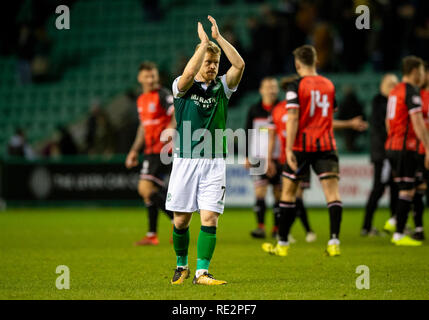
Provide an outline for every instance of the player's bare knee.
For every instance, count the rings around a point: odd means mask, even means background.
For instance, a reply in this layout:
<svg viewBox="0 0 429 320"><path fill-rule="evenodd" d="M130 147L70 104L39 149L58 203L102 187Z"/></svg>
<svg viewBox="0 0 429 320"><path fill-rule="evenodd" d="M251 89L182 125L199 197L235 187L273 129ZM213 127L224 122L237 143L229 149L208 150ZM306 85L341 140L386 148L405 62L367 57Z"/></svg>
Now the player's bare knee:
<svg viewBox="0 0 429 320"><path fill-rule="evenodd" d="M298 186L298 181L291 180L287 178L283 178L283 184L282 189L281 200L287 202L295 202L296 198L296 194Z"/></svg>
<svg viewBox="0 0 429 320"><path fill-rule="evenodd" d="M296 198L303 198L303 191L302 187L298 187L296 194Z"/></svg>
<svg viewBox="0 0 429 320"><path fill-rule="evenodd" d="M267 186L265 185L266 186L261 186L255 187L255 194L256 198L260 199L264 199L266 195L267 190Z"/></svg>
<svg viewBox="0 0 429 320"><path fill-rule="evenodd" d="M399 193L399 198L411 200L414 197L416 189L408 189L406 190L400 190Z"/></svg>
<svg viewBox="0 0 429 320"><path fill-rule="evenodd" d="M325 178L320 180L325 196L327 202L337 201L341 200L339 192L338 179L338 175L334 173L331 173L333 174Z"/></svg>
<svg viewBox="0 0 429 320"><path fill-rule="evenodd" d="M187 213L179 213L175 212L173 222L174 220L174 225L176 228L177 229L184 229L188 227L191 219L191 214Z"/></svg>
<svg viewBox="0 0 429 320"><path fill-rule="evenodd" d="M273 188L273 195L276 201L279 201L281 198L281 191L282 193L281 185L278 185Z"/></svg>
<svg viewBox="0 0 429 320"><path fill-rule="evenodd" d="M421 184L417 186L416 192L419 193L424 194L426 191L427 187L426 183L421 183Z"/></svg>
<svg viewBox="0 0 429 320"><path fill-rule="evenodd" d="M151 196L153 192L151 190L143 189L145 190L141 190L141 192L139 192L140 195L143 199L146 204L150 204L151 202Z"/></svg>
<svg viewBox="0 0 429 320"><path fill-rule="evenodd" d="M201 218L201 225L208 226L217 226L219 214L214 212L206 211L204 212L200 212Z"/></svg>
<svg viewBox="0 0 429 320"><path fill-rule="evenodd" d="M151 197L153 193L158 191L158 188L154 185L152 181L142 180L139 182L138 191L140 196L144 199L145 203L151 203Z"/></svg>

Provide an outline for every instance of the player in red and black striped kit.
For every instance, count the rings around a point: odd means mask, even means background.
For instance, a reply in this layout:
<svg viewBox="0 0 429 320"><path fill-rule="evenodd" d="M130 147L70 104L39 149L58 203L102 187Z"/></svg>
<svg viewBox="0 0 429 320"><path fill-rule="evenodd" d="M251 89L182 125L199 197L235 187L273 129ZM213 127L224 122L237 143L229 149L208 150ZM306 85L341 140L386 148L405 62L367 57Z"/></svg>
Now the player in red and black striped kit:
<svg viewBox="0 0 429 320"><path fill-rule="evenodd" d="M279 89L277 80L273 77L266 77L261 80L259 91L261 99L249 108L246 121L247 143L245 167L249 169L253 166L258 166L267 163L267 174L252 175L254 186L255 201L254 210L257 220L257 228L251 231L251 236L255 238L266 238L265 225L265 220L266 204L265 199L267 194L268 186L272 185L272 191L275 202L273 206L274 222L272 233L273 238L277 236L278 223L276 217L279 208L279 204L281 189L281 179L280 175L271 175L270 172L273 165L272 160L267 158L267 154L260 154L259 150L265 150L261 145L268 143L256 132L268 131L271 126L271 113L274 107L278 102L278 97ZM254 130L254 134L249 133L252 128Z"/></svg>
<svg viewBox="0 0 429 320"><path fill-rule="evenodd" d="M288 113L286 106L288 102L284 100L278 103L273 109L271 113L272 122L275 130L270 130L270 140L268 154L273 156L278 152L274 152L275 140L274 134L275 136L276 134L280 150L278 158L274 162L278 165L274 166L275 171L274 175L281 173L281 168L286 164L286 140L287 142L286 132ZM306 233L306 242L312 242L316 240L316 235L311 228L309 223L308 216L303 200L303 196L304 190L310 188L310 171L308 170L307 174L303 176L296 193L296 210L297 216L301 221ZM363 121L361 115L348 120L333 120L333 129L350 129L358 131L362 131L366 130L368 126L367 122ZM298 76L293 76L282 78L281 87L287 92L289 84L293 83L300 78Z"/></svg>
<svg viewBox="0 0 429 320"><path fill-rule="evenodd" d="M138 98L137 103L137 107L140 123L135 140L127 157L125 165L128 169L138 165L138 160L139 152L144 148L144 158L138 188L138 192L142 197L148 210L149 224L149 231L144 238L137 242L136 245L157 245L159 242L157 235L157 228L158 210L162 209L172 221L173 213L165 209L166 191L166 180L169 176L171 171L171 165L166 165L161 162L161 153L171 153L171 143L166 143L160 140L163 130L170 128L175 128L173 97L170 91L159 86L159 77L158 70L155 64L151 62L145 62L140 65L138 77L138 81L142 86L143 92Z"/></svg>
<svg viewBox="0 0 429 320"><path fill-rule="evenodd" d="M413 56L408 56L403 59L403 77L401 82L393 88L389 95L387 106L386 127L388 131L388 135L385 147L388 158L391 164L394 181L397 185L399 190L399 197L396 207L396 230L391 241L396 245L407 246L418 246L423 243L404 234L404 231L409 211L411 210L413 199L416 193L416 176L419 170L418 150L420 142L423 145L425 153L424 160L424 166L429 169L429 133L426 129L422 113L422 104L419 86L423 83L424 77L424 66L423 62L420 58Z"/></svg>
<svg viewBox="0 0 429 320"><path fill-rule="evenodd" d="M425 208L423 198L426 192L427 186L429 179L429 171L424 166L425 150L424 146L420 141L419 146L418 154L419 168L416 178L416 191L413 200L413 206L415 229L413 236L412 234L413 239L418 240L425 240L423 225L423 213ZM426 130L429 130L429 66L426 62L425 71L425 79L420 91L420 95L422 100L422 114L425 122Z"/></svg>
<svg viewBox="0 0 429 320"><path fill-rule="evenodd" d="M278 158L272 160L275 164L274 168L275 172L272 174L275 176L279 176L279 180L281 179L282 169L286 162L286 128L287 116L286 101L280 101L273 109L271 115L274 126L274 130L270 131L269 155L274 155L275 140L274 135L276 136L280 147ZM306 242L312 242L316 240L316 235L311 228L308 218L307 211L303 201L303 195L304 189L308 189L310 186L310 174L307 174L302 180L298 189L296 197L296 213L304 228L306 235ZM277 216L279 217L281 213L277 212Z"/></svg>
<svg viewBox="0 0 429 320"><path fill-rule="evenodd" d="M284 100L276 104L271 113L271 120L275 130L270 130L270 135L268 153L269 157L273 158L275 165L273 169L275 170L274 176L278 176L280 181L282 173L282 169L286 162L286 130L287 116L286 101ZM296 213L304 228L306 235L306 242L312 242L316 240L316 235L311 228L308 218L308 214L303 201L303 191L310 187L310 173L307 174L302 180L298 189L296 199ZM292 81L293 81L297 78L294 76L282 79L281 85L283 89ZM278 224L280 214L278 209L276 220ZM278 153L276 149L277 144L279 148ZM291 241L290 236L289 239Z"/></svg>
<svg viewBox="0 0 429 320"><path fill-rule="evenodd" d="M300 78L288 85L286 96L288 113L287 129L286 164L284 169L280 211L279 240L275 247L270 243L263 243L263 251L282 256L287 256L289 247L288 234L296 216L296 194L300 180L310 171L310 165L319 177L328 205L330 216L330 239L328 243L327 252L329 256L335 256L340 254L339 243L338 239L342 214L342 204L338 189L339 168L333 129L333 114L335 106L335 88L331 81L317 74L316 69L317 54L313 46L304 45L294 51L296 69Z"/></svg>

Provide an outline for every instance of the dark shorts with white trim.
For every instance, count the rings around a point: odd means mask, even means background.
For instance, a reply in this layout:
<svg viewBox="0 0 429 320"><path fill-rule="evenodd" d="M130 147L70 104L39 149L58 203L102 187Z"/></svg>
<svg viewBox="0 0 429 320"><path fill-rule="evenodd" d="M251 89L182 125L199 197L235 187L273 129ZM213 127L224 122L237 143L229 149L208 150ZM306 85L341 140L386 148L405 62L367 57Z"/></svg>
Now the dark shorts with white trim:
<svg viewBox="0 0 429 320"><path fill-rule="evenodd" d="M394 182L397 184L399 190L410 190L416 188L416 177L420 169L421 171L421 166L419 163L419 157L417 153L418 152L405 150L406 151L386 150L387 157L392 167L392 174Z"/></svg>
<svg viewBox="0 0 429 320"><path fill-rule="evenodd" d="M275 176L269 177L265 174L257 175L253 175L252 177L254 185L255 188L268 185L276 186L277 185L281 185L281 179L282 165L276 161L275 160L276 172Z"/></svg>
<svg viewBox="0 0 429 320"><path fill-rule="evenodd" d="M316 152L301 152L295 151L294 153L297 160L298 166L297 172L294 172L286 162L282 175L287 178L294 181L301 181L305 183L307 177L309 182L310 174L310 169L311 167L320 179L335 178L339 178L339 162L337 152L334 150L330 151Z"/></svg>
<svg viewBox="0 0 429 320"><path fill-rule="evenodd" d="M143 159L142 168L140 174L140 180L149 180L161 187L168 187L168 181L172 168L172 164L167 165L162 163L161 159L160 154L145 154Z"/></svg>
<svg viewBox="0 0 429 320"><path fill-rule="evenodd" d="M276 174L272 177L271 178L264 174L262 175L257 175L253 176L254 187L263 186L270 184L274 186L279 185L281 185L281 179L284 175L282 174L284 165L276 161ZM310 188L311 184L310 183L310 172L307 173L302 179L300 185L302 189L306 189Z"/></svg>
<svg viewBox="0 0 429 320"><path fill-rule="evenodd" d="M425 155L423 154L419 154L417 155L418 167L419 165L416 175L416 181L415 186L417 187L423 183L427 183L429 180L429 170L426 169L424 163Z"/></svg>

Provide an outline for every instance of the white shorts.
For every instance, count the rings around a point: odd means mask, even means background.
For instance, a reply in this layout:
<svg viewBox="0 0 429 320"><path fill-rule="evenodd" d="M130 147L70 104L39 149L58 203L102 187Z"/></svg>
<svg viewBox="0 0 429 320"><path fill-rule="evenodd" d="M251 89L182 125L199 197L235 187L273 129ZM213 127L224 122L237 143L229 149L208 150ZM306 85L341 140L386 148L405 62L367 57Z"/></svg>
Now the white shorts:
<svg viewBox="0 0 429 320"><path fill-rule="evenodd" d="M226 169L225 161L223 158L205 159L174 158L168 189L166 204L166 209L177 212L194 212L198 210L207 210L219 213L223 213L224 209L225 195Z"/></svg>

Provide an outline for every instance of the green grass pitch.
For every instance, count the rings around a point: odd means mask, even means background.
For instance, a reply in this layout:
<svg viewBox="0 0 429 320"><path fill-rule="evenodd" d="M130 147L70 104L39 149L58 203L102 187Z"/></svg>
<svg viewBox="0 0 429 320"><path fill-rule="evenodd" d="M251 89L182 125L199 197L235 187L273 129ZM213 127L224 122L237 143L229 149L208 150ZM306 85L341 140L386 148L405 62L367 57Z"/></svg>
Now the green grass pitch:
<svg viewBox="0 0 429 320"><path fill-rule="evenodd" d="M214 299L218 300L235 299L429 299L429 244L416 248L395 247L389 243L390 237L364 238L359 236L363 209L344 209L341 239L342 256L329 258L323 255L328 235L328 215L326 210L310 209L309 214L312 225L318 236L316 243L306 244L301 224L296 223L292 233L298 241L291 247L289 257L282 258L265 254L261 249L262 241L251 239L248 232L255 226L255 219L251 210L227 209L220 219L216 249L210 269L215 276L229 282L226 286L216 287L194 286L190 278L183 286L172 286L169 282L175 266L175 254L170 243L171 225L164 216L160 216L159 221L161 245L154 247L134 247L133 243L143 235L147 226L146 211L142 208L90 208L86 209L12 209L0 213L0 299ZM196 242L199 229L199 216L195 213L191 226L190 267L194 273L196 261ZM55 271L58 265L67 265L70 270L70 290L58 290L55 285L57 275ZM370 268L370 290L356 288L356 267L364 264ZM375 225L380 228L388 215L387 210L378 210ZM267 219L270 227L273 215L269 212Z"/></svg>

